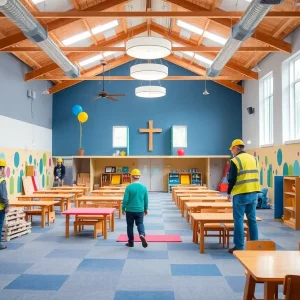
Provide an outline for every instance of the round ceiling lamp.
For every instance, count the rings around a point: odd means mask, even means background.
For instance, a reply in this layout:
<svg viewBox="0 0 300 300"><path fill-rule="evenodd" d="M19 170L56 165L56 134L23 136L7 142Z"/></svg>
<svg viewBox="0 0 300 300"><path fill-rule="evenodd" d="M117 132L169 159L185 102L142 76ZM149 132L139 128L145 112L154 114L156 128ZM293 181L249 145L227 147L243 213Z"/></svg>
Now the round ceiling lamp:
<svg viewBox="0 0 300 300"><path fill-rule="evenodd" d="M168 67L164 65L160 64L148 63L144 63L142 64L137 64L130 67L130 76L136 79L141 80L153 81L154 80L160 80L167 77L168 75Z"/></svg>
<svg viewBox="0 0 300 300"><path fill-rule="evenodd" d="M169 40L159 37L136 37L131 39L126 42L126 52L129 56L140 59L156 59L163 58L171 54L171 43Z"/></svg>
<svg viewBox="0 0 300 300"><path fill-rule="evenodd" d="M139 97L146 98L157 98L162 97L166 95L166 90L164 87L158 86L140 86L135 89L135 95Z"/></svg>

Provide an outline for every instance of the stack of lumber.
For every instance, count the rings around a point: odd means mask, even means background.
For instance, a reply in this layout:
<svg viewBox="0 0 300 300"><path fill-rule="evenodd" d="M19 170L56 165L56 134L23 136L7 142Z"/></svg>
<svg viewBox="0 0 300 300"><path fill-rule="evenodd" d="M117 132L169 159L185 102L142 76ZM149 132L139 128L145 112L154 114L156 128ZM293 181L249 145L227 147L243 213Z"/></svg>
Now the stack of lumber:
<svg viewBox="0 0 300 300"><path fill-rule="evenodd" d="M25 214L23 209L21 208L10 208L9 212L6 214L4 223L2 231L2 241L9 241L14 238L30 233L31 233L31 222L27 222L25 219Z"/></svg>

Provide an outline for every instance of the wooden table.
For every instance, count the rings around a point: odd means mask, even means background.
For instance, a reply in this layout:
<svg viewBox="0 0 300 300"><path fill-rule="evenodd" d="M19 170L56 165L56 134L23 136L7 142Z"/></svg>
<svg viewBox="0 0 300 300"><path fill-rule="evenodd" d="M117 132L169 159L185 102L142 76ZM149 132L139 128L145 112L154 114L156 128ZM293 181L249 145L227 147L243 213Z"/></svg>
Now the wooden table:
<svg viewBox="0 0 300 300"><path fill-rule="evenodd" d="M42 208L41 209L41 227L45 228L45 223L46 215L48 215L48 226L50 226L50 213L52 212L54 216L53 223L55 220L54 205L60 202L56 201L30 201L22 200L24 201L14 200L10 200L9 203L10 206L15 207L33 207L33 206ZM46 208L48 208L47 212L46 209Z"/></svg>
<svg viewBox="0 0 300 300"><path fill-rule="evenodd" d="M186 219L189 223L189 212L192 213L193 213L193 209L212 208L220 209L225 208L230 208L232 207L232 203L224 200L224 202L214 201L216 202L203 202L199 201L193 202L186 202L184 206L185 206L186 215Z"/></svg>
<svg viewBox="0 0 300 300"><path fill-rule="evenodd" d="M198 243L198 240L197 231L200 224L200 253L204 253L204 225L210 223L229 223L234 222L233 215L232 213L193 213L192 212L191 217L193 220L193 242ZM245 215L244 218L244 222L247 222L247 219ZM261 219L257 217L257 221L261 221Z"/></svg>
<svg viewBox="0 0 300 300"><path fill-rule="evenodd" d="M215 195L219 195L221 196L218 191L213 190L201 189L202 190L186 191L181 191L177 193L175 193L175 202L178 207L179 207L180 197L198 196L204 195L208 196Z"/></svg>
<svg viewBox="0 0 300 300"><path fill-rule="evenodd" d="M112 203L116 202L118 206L119 219L123 218L122 217L122 206L123 196L117 196L111 195L99 196L93 195L95 196L83 196L75 200L77 203L76 207L80 207L82 204L83 203L90 202L99 204L104 203Z"/></svg>
<svg viewBox="0 0 300 300"><path fill-rule="evenodd" d="M102 189L104 190L95 190L90 193L93 195L108 195L123 196L125 191L119 190L106 190Z"/></svg>
<svg viewBox="0 0 300 300"><path fill-rule="evenodd" d="M172 198L174 202L175 200L175 194L177 191L178 190L192 190L207 189L207 187L206 186L192 185L176 185L178 186L173 186L172 189Z"/></svg>
<svg viewBox="0 0 300 300"><path fill-rule="evenodd" d="M100 190L104 189L115 190L125 190L126 188L126 186L102 186L104 187L100 187Z"/></svg>
<svg viewBox="0 0 300 300"><path fill-rule="evenodd" d="M59 189L65 190L69 190L76 189L83 190L85 195L89 195L88 194L90 190L90 187L82 186L64 186L60 187L53 187L50 189L55 190L61 190Z"/></svg>
<svg viewBox="0 0 300 300"><path fill-rule="evenodd" d="M112 215L115 211L117 209L113 208L83 208L77 207L79 208L72 208L66 211L62 212L62 214L66 215L66 221L65 234L66 238L69 238L70 234L69 235L69 230L70 216L72 215L76 216L81 215L85 216L83 215L89 216L94 215L96 216L103 215L104 219L103 231L103 235L104 239L107 239L107 217ZM111 230L113 233L114 229L114 218L111 218Z"/></svg>
<svg viewBox="0 0 300 300"><path fill-rule="evenodd" d="M274 299L274 295L277 284L283 284L284 278L287 275L300 275L300 251L248 251L244 250L242 251L234 251L234 256L238 259L248 272L247 273L247 278L244 293L244 300L252 300L254 293L255 281L264 282L264 299L269 300Z"/></svg>
<svg viewBox="0 0 300 300"><path fill-rule="evenodd" d="M33 193L36 194L74 194L76 199L83 195L84 193L84 191L79 189L65 190L61 189L59 190L40 190Z"/></svg>
<svg viewBox="0 0 300 300"><path fill-rule="evenodd" d="M182 217L184 217L184 213L185 203L188 202L223 202L228 201L227 198L225 198L220 195L208 195L210 196L206 196L200 197L202 196L190 197L180 197L179 202L179 206L181 213Z"/></svg>
<svg viewBox="0 0 300 300"><path fill-rule="evenodd" d="M69 209L71 206L71 198L74 198L74 194L33 194L31 195L20 195L16 196L18 200L29 199L31 200L36 199L47 201L59 201L60 203L61 212L62 211L66 210L64 209ZM66 207L64 207L64 203L66 200Z"/></svg>

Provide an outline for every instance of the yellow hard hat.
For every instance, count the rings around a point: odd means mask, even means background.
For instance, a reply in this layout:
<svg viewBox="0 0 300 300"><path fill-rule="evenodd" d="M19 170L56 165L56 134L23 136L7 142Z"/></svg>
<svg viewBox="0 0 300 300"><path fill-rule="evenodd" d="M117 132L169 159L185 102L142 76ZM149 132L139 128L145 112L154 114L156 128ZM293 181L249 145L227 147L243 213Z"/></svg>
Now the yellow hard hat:
<svg viewBox="0 0 300 300"><path fill-rule="evenodd" d="M57 162L60 163L62 163L63 162L62 158L58 158Z"/></svg>
<svg viewBox="0 0 300 300"><path fill-rule="evenodd" d="M133 169L131 173L131 176L140 176L141 174L139 170L137 169Z"/></svg>
<svg viewBox="0 0 300 300"><path fill-rule="evenodd" d="M230 148L228 149L231 150L232 150L233 147L238 146L245 146L244 142L240 139L235 139L232 143Z"/></svg>
<svg viewBox="0 0 300 300"><path fill-rule="evenodd" d="M0 167L6 167L6 161L4 159L0 158Z"/></svg>

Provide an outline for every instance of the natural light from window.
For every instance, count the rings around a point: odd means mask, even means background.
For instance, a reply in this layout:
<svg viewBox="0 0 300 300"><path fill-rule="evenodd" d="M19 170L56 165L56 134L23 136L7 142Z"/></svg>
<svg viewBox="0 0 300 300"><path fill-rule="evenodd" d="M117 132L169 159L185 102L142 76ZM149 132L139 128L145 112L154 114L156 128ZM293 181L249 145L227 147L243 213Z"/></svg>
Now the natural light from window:
<svg viewBox="0 0 300 300"><path fill-rule="evenodd" d="M203 33L203 29L182 21L181 20L177 20L176 23L178 26L194 33L199 34L197 35L202 35L207 38L218 43L223 45L226 43L227 39L224 38L207 31L206 31Z"/></svg>
<svg viewBox="0 0 300 300"><path fill-rule="evenodd" d="M61 42L66 46L68 46L77 42L85 39L89 37L91 37L91 35L90 31L86 31L82 33L81 33L66 39ZM114 21L109 22L93 28L91 30L93 34L97 34L113 28L119 25L118 20L114 20Z"/></svg>
<svg viewBox="0 0 300 300"><path fill-rule="evenodd" d="M260 146L273 145L273 74L271 73L260 79L260 121Z"/></svg>
<svg viewBox="0 0 300 300"><path fill-rule="evenodd" d="M32 0L33 3L36 4L43 2L45 1L43 0Z"/></svg>

